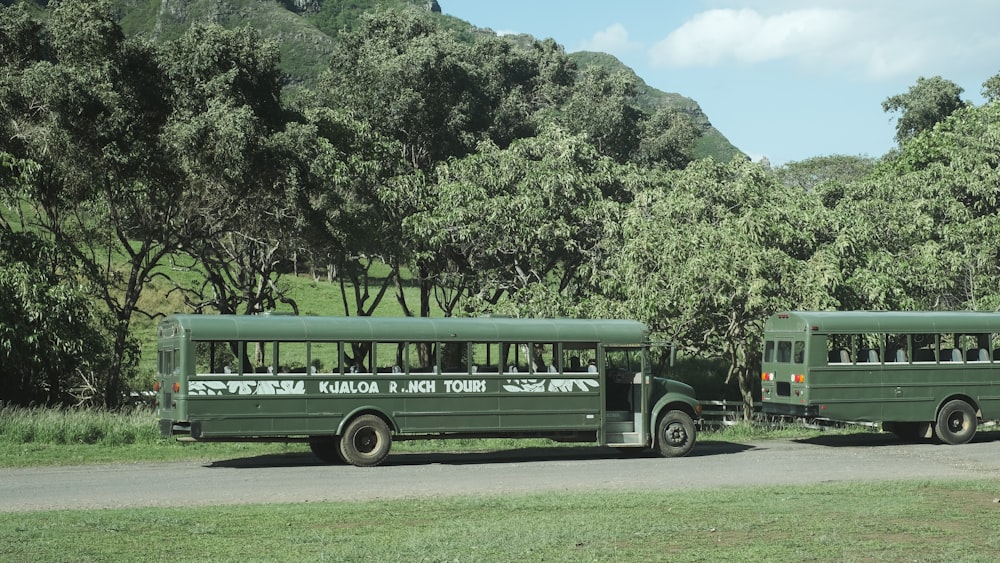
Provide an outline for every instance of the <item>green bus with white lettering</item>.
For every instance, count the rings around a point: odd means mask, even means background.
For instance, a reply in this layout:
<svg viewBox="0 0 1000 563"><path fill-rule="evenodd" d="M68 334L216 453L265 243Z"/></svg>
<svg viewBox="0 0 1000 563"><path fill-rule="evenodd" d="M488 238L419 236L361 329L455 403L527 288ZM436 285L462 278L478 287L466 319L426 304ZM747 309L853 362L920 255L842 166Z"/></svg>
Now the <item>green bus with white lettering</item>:
<svg viewBox="0 0 1000 563"><path fill-rule="evenodd" d="M158 324L158 371L155 384L160 435L198 441L305 441L320 460L372 467L386 460L392 441L434 438L544 437L559 441L590 442L617 448L652 448L665 457L685 456L694 446L700 408L690 385L652 375L648 329L642 323L625 320L474 318L407 318L203 315L171 315Z"/></svg>
<svg viewBox="0 0 1000 563"><path fill-rule="evenodd" d="M936 438L951 445L971 441L981 422L1000 420L1000 313L976 312L850 312L783 312L766 320L762 364L762 411L766 414L856 422L880 422L883 428L905 439Z"/></svg>

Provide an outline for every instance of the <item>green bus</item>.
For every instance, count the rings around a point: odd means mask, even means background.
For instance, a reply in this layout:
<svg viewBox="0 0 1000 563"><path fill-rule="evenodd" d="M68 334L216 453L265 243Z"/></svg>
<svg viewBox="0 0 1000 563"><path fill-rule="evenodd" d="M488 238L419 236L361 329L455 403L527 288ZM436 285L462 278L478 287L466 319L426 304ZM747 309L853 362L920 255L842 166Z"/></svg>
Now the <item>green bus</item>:
<svg viewBox="0 0 1000 563"><path fill-rule="evenodd" d="M882 428L905 439L936 438L951 445L971 441L981 422L1000 419L1000 313L974 312L850 312L782 312L766 320L761 375L763 413L851 422L881 422Z"/></svg>
<svg viewBox="0 0 1000 563"><path fill-rule="evenodd" d="M665 457L684 456L693 448L700 409L690 385L652 376L649 334L645 324L624 320L476 318L407 318L199 315L171 315L158 324L158 372L155 384L160 435L199 441L308 441L314 454L324 461L374 467L387 457L392 441L434 438L544 437L559 441L590 442L618 448L653 448Z"/></svg>

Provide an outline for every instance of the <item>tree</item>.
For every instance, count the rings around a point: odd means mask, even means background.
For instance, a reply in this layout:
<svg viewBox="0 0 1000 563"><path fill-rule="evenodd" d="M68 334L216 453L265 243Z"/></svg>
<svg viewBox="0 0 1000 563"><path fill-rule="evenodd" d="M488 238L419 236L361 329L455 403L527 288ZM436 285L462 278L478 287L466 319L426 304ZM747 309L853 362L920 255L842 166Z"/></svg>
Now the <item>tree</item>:
<svg viewBox="0 0 1000 563"><path fill-rule="evenodd" d="M1000 100L1000 73L986 80L983 85L982 94L988 103L995 102Z"/></svg>
<svg viewBox="0 0 1000 563"><path fill-rule="evenodd" d="M579 286L578 275L601 240L603 218L606 213L604 191L619 191L618 182L630 175L608 158L600 156L584 138L554 127L546 129L537 137L515 141L506 150L485 142L478 153L440 166L429 199L438 203L407 218L403 227L422 243L419 259L435 263L438 305L449 316L464 299L466 312L493 311L503 298L509 311L532 317L555 313L552 308L536 309L521 308L521 292L537 284L551 289L549 295L565 295Z"/></svg>
<svg viewBox="0 0 1000 563"><path fill-rule="evenodd" d="M535 116L550 104L563 101L572 66L554 43L537 43L528 51L519 50L500 37L482 37L468 43L451 31L441 30L434 19L412 11L400 12L380 12L363 17L357 29L342 34L328 73L323 78L321 102L331 109L344 110L385 139L397 144L405 168L394 178L384 183L379 209L398 226L410 216L435 206L432 196L438 164L470 154L486 139L503 148L518 138L535 134ZM434 282L443 275L436 269L442 264L421 250L427 246L412 236L400 237L397 229L372 232L398 255L389 258L397 285L396 295L406 313L429 316ZM400 268L407 264L420 286L420 301L415 310L405 301Z"/></svg>
<svg viewBox="0 0 1000 563"><path fill-rule="evenodd" d="M657 335L696 355L722 355L730 365L726 383L737 380L743 398L745 418L752 414L764 319L778 310L793 308L821 309L833 305L828 295L840 276L821 250L828 241L823 211L816 197L779 184L761 167L738 159L725 166L706 159L663 177L658 184L638 194L633 204L626 206L620 223L608 225L606 246L617 249L593 270L604 299L598 304L608 315L635 318L646 322Z"/></svg>
<svg viewBox="0 0 1000 563"><path fill-rule="evenodd" d="M636 93L635 78L624 72L610 74L600 66L589 66L580 73L571 95L560 113L559 123L573 132L585 135L595 146L600 154L610 157L620 163L628 162L639 149L641 112L634 104ZM666 115L661 115L660 120L666 119Z"/></svg>
<svg viewBox="0 0 1000 563"><path fill-rule="evenodd" d="M837 190L845 184L861 180L873 171L877 162L871 157L843 155L828 155L815 157L796 162L790 162L775 169L776 178L782 183L807 192Z"/></svg>
<svg viewBox="0 0 1000 563"><path fill-rule="evenodd" d="M91 300L79 285L59 275L62 271L50 258L60 256L49 244L29 233L11 232L0 229L0 354L0 401L25 406L74 404L101 396L113 347L112 320L91 306Z"/></svg>
<svg viewBox="0 0 1000 563"><path fill-rule="evenodd" d="M309 173L310 156L319 159L314 128L296 123L296 117L281 105L281 79L277 44L262 40L258 33L248 28L229 31L215 25L197 25L177 40L166 44L161 52L166 76L172 85L171 112L162 140L177 160L191 199L185 202L186 223L196 231L183 248L205 270L205 285L194 290L189 298L196 311L210 306L222 313L253 313L275 308L277 301L287 301L277 282L281 265L290 259L301 244L302 223L297 201L312 189L315 177Z"/></svg>
<svg viewBox="0 0 1000 563"><path fill-rule="evenodd" d="M840 221L837 249L847 274L845 304L858 308L907 310L938 309L996 310L1000 305L998 238L1000 207L996 192L1000 181L996 163L1000 161L1000 108L995 103L962 109L906 144L895 158L881 163L873 174L863 182L849 186L835 212Z"/></svg>
<svg viewBox="0 0 1000 563"><path fill-rule="evenodd" d="M23 194L26 228L47 235L53 251L68 253L114 318L114 339L100 401L110 407L118 406L137 351L129 331L132 315L139 312L138 302L143 286L153 277L155 267L176 242L170 231L176 209L178 183L157 141L169 107L164 98L167 89L160 76L152 49L141 42L126 40L115 23L108 4L69 0L56 5L46 26L28 24L14 12L15 25L3 24L4 30L15 29L25 48L6 59L13 62L11 79L0 90L5 123L0 128L11 131L10 153L36 162L40 168Z"/></svg>
<svg viewBox="0 0 1000 563"><path fill-rule="evenodd" d="M641 165L649 167L659 166L669 169L681 169L688 165L694 158L693 154L694 144L699 134L697 127L687 114L674 108L659 107L653 115L641 121L640 138L638 149L634 159Z"/></svg>
<svg viewBox="0 0 1000 563"><path fill-rule="evenodd" d="M897 123L895 138L900 147L923 131L928 130L957 110L968 104L960 98L963 89L956 84L938 76L930 78L919 77L915 85L910 88L907 93L888 97L882 104L883 111L892 113L896 112L900 113Z"/></svg>

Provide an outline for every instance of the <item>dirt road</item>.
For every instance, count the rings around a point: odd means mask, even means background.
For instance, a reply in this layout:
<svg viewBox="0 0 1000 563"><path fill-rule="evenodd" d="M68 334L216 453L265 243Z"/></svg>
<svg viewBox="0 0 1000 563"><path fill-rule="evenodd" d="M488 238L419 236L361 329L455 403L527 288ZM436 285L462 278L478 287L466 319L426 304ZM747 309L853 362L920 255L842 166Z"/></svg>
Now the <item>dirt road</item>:
<svg viewBox="0 0 1000 563"><path fill-rule="evenodd" d="M648 454L633 456L602 448L552 448L469 454L391 454L383 466L372 468L321 465L309 454L255 457L199 463L193 462L10 469L0 469L0 512L64 509L173 506L410 498L456 495L489 495L603 489L660 490L882 480L1000 478L1000 432L981 433L974 442L961 446L901 443L889 435L833 436L801 441L766 441L751 443L700 443L688 458L664 459Z"/></svg>

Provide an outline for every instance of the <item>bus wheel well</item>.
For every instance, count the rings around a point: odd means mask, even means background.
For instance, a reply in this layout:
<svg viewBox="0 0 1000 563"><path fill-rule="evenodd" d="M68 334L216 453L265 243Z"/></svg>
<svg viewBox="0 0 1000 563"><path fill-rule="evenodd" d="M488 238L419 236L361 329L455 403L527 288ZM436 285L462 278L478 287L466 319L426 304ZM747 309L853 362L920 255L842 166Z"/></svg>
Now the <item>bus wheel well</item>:
<svg viewBox="0 0 1000 563"><path fill-rule="evenodd" d="M939 412L945 405L954 400L962 401L970 405L978 418L982 419L982 413L980 408L976 401L967 395L958 394L949 396L942 400L939 404L936 412Z"/></svg>
<svg viewBox="0 0 1000 563"><path fill-rule="evenodd" d="M676 401L664 405L657 415L657 422L667 413L674 410L681 411L685 413L694 420L698 418L694 408L690 404L680 401Z"/></svg>
<svg viewBox="0 0 1000 563"><path fill-rule="evenodd" d="M399 429L394 419L378 409L371 407L366 408L361 408L350 413L343 418L337 431L338 436L342 434L347 426L355 419L360 416L367 415L372 415L381 418L387 425L392 433L397 433Z"/></svg>

